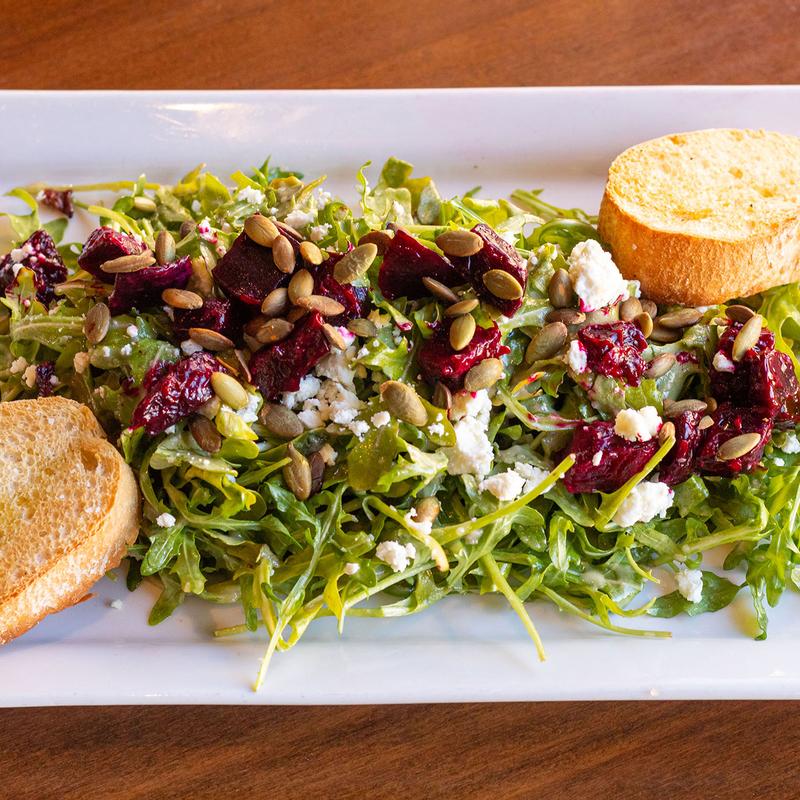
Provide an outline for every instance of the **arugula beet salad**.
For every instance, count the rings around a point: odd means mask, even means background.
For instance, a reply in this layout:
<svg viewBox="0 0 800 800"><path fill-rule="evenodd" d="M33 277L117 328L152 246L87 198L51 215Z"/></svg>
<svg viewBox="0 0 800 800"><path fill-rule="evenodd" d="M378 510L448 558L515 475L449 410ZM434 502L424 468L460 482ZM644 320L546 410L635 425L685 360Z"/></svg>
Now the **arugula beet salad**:
<svg viewBox="0 0 800 800"><path fill-rule="evenodd" d="M413 178L411 164L390 158L373 187L359 170L360 204L353 210L314 180L269 165L232 175L231 187L199 167L171 186L140 180L84 186L15 189L11 194L29 206L30 214L8 216L16 242L0 263L0 395L3 400L60 394L88 405L137 473L145 508L140 538L130 551L128 585L133 590L146 576L162 587L149 621L158 624L188 596L242 605L243 624L215 632L221 636L265 629L269 643L259 682L274 651L292 647L316 617L388 617L416 613L453 594L498 592L507 599L544 655L526 600L541 599L606 630L641 636L669 636L624 622L626 617L690 615L722 609L744 589L751 594L761 638L767 635L767 611L787 587L800 588L800 555L795 536L800 505L800 391L796 375L800 287L791 284L730 304L706 308L658 306L622 277L587 213L546 204L536 191L515 190L509 200L483 200L479 188L445 200L430 178ZM71 215L100 220L83 244L62 242ZM704 554L723 545L726 556L714 570L703 568ZM94 205L80 198L113 191L114 204Z"/></svg>

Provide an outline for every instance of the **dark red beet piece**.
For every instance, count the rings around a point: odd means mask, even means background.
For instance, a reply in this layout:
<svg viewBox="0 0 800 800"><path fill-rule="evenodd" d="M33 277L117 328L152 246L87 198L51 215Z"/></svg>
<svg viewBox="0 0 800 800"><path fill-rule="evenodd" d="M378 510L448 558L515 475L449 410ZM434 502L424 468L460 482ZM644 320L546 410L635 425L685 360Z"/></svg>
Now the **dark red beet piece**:
<svg viewBox="0 0 800 800"><path fill-rule="evenodd" d="M25 267L33 271L37 297L42 303L47 303L55 297L54 286L67 278L67 269L50 235L45 230L38 230L31 235L19 249L24 251L24 257L19 261L15 261L9 252L0 262L0 293L18 284L15 272L18 268Z"/></svg>
<svg viewBox="0 0 800 800"><path fill-rule="evenodd" d="M449 331L452 321L448 321L437 329L433 336L423 342L419 349L418 360L423 376L430 383L441 382L454 391L462 387L465 375L475 365L485 359L492 357L497 358L510 352L510 348L501 343L501 331L495 324L490 328L478 327L469 345L461 351L455 351L451 346L449 340Z"/></svg>
<svg viewBox="0 0 800 800"><path fill-rule="evenodd" d="M72 199L73 193L71 189L63 190L59 190L48 188L44 188L40 194L39 199L42 204L66 215L67 217L72 218L74 210Z"/></svg>
<svg viewBox="0 0 800 800"><path fill-rule="evenodd" d="M214 279L228 297L249 305L260 305L268 293L282 284L288 282L289 276L278 270L274 263L271 249L257 244L244 233L240 233L231 247L220 260L213 272ZM294 245L294 239L289 239Z"/></svg>
<svg viewBox="0 0 800 800"><path fill-rule="evenodd" d="M210 298L205 300L203 306L198 309L175 309L173 328L176 336L182 340L187 338L189 334L189 328L198 327L213 330L235 340L239 338L243 325L243 315L240 309L235 308L232 301L225 299Z"/></svg>
<svg viewBox="0 0 800 800"><path fill-rule="evenodd" d="M35 380L37 392L37 396L42 397L47 397L53 395L53 382L50 380L56 375L53 361L45 361L37 364L35 371Z"/></svg>
<svg viewBox="0 0 800 800"><path fill-rule="evenodd" d="M697 468L705 474L727 477L733 477L743 472L750 472L759 464L766 444L770 437L773 426L771 418L758 411L738 408L728 403L722 403L712 415L715 424L705 430L702 444L697 455ZM719 460L717 456L720 446L730 439L743 433L758 433L761 437L758 445L742 457L729 460Z"/></svg>
<svg viewBox="0 0 800 800"><path fill-rule="evenodd" d="M288 338L258 351L250 358L249 367L253 381L267 400L276 399L281 393L296 391L299 387L301 379L332 349L323 332L324 320L320 314L313 312L301 318Z"/></svg>
<svg viewBox="0 0 800 800"><path fill-rule="evenodd" d="M614 433L614 422L596 421L592 422L581 422L575 431L571 444L560 457L573 454L577 460L564 477L565 488L571 493L592 492L599 491L608 493L615 491L643 468L659 447L657 439L645 441L628 441ZM594 460L598 452L603 454L599 463L595 465Z"/></svg>
<svg viewBox="0 0 800 800"><path fill-rule="evenodd" d="M79 267L89 272L97 278L110 283L114 281L114 276L104 272L100 269L101 265L107 261L123 256L142 253L145 247L132 237L124 233L118 232L106 227L101 227L94 230L88 237L78 258Z"/></svg>
<svg viewBox="0 0 800 800"><path fill-rule="evenodd" d="M333 269L336 262L342 258L344 254L332 253L329 258L316 268L308 267L314 276L315 282L314 293L336 299L346 308L342 314L327 320L331 325L345 325L350 319L366 316L368 305L368 290L367 286L347 285L340 284L333 276Z"/></svg>
<svg viewBox="0 0 800 800"><path fill-rule="evenodd" d="M587 364L590 370L596 373L620 379L631 385L638 386L647 365L641 355L648 344L641 331L635 324L628 322L590 325L578 331L578 339L587 351Z"/></svg>
<svg viewBox="0 0 800 800"><path fill-rule="evenodd" d="M507 242L486 224L480 223L471 230L484 240L484 247L475 255L464 258L454 258L453 262L459 269L463 275L468 276L479 296L495 307L502 313L509 317L513 316L522 304L522 299L510 300L502 299L492 294L483 283L483 275L490 270L501 270L511 274L525 290L527 280L527 269L526 264L513 245Z"/></svg>
<svg viewBox="0 0 800 800"><path fill-rule="evenodd" d="M215 372L224 370L221 364L209 353L199 352L170 365L158 364L146 376L144 384L146 393L134 411L131 423L132 428L144 427L146 432L152 436L162 433L169 427L188 416L213 397L211 375Z"/></svg>
<svg viewBox="0 0 800 800"><path fill-rule="evenodd" d="M109 309L113 315L124 313L135 307L140 310L149 305L161 305L161 293L168 288L184 289L192 274L191 257L185 256L170 264L162 265L156 264L133 273L120 273L116 275L113 291L109 299Z"/></svg>
<svg viewBox="0 0 800 800"><path fill-rule="evenodd" d="M420 298L430 294L422 282L422 277L430 277L448 286L453 286L466 282L455 266L405 231L398 229L384 254L378 277L379 288L384 297L391 300L404 296L410 299Z"/></svg>
<svg viewBox="0 0 800 800"><path fill-rule="evenodd" d="M682 483L690 477L694 470L695 456L703 438L703 432L699 430L698 424L703 415L699 412L687 411L669 420L674 424L676 433L674 446L667 454L658 467L660 481L672 486Z"/></svg>

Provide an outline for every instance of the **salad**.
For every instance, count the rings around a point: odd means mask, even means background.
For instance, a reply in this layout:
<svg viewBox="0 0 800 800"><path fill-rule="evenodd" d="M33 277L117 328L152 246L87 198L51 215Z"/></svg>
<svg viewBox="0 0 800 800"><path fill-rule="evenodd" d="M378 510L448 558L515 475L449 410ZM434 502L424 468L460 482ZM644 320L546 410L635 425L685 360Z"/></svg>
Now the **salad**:
<svg viewBox="0 0 800 800"><path fill-rule="evenodd" d="M243 622L216 635L264 631L267 652L256 684L261 684L272 653L292 647L317 617L334 616L341 632L347 616L392 617L420 612L450 594L502 593L545 657L528 600L541 600L608 631L637 636L666 636L670 633L637 628L628 618L714 612L749 591L762 639L767 634L767 608L800 582L797 517L800 506L800 390L797 382L800 285L780 286L761 295L707 308L657 306L621 275L586 212L546 204L538 191L516 190L508 200L484 200L479 187L448 199L406 162L390 158L371 187L364 167L358 172L359 208L352 209L314 180L269 165L232 175L230 186L199 166L172 186L139 180L81 186L32 186L11 191L30 213L7 216L16 241L0 262L0 399L59 394L87 403L137 474L145 508L140 537L128 556L128 588L152 579L162 588L149 620L157 625L191 594L215 603L240 603ZM63 242L68 220L75 212L98 222L84 243ZM702 568L705 553L725 547L722 568ZM97 206L81 199L113 191L114 203Z"/></svg>

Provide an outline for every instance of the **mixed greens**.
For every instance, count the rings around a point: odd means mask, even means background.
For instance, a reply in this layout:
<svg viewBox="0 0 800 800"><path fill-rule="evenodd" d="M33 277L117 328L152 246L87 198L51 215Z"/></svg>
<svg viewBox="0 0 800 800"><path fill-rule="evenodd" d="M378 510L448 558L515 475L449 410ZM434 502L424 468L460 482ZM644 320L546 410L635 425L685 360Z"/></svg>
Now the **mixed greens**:
<svg viewBox="0 0 800 800"><path fill-rule="evenodd" d="M720 305L669 318L679 308L655 307L627 282L600 306L591 306L614 265L601 249L592 216L546 204L536 191L515 191L509 200L483 200L479 187L446 200L430 178L414 178L410 164L390 158L371 187L364 166L357 175L360 203L354 211L314 180L269 165L231 175L232 187L198 167L172 186L136 181L86 186L21 188L9 193L28 205L28 214L8 216L15 242L0 266L0 398L5 401L54 393L88 404L138 475L144 506L141 534L128 559L128 587L153 579L162 587L149 621L158 624L189 596L242 606L242 625L216 632L218 637L265 629L269 644L258 684L274 651L290 649L317 617L334 616L341 632L347 616L390 617L416 613L453 594L502 593L544 654L526 602L537 598L609 631L640 636L669 635L626 625L625 617L690 615L725 608L746 586L754 605L761 639L767 634L767 612L787 587L800 588L797 515L800 508L800 470L795 375L782 374L772 408L743 409L723 380L747 362L749 369L796 369L800 336L800 285L782 286L729 307ZM64 242L67 218L41 223L40 206L99 218L106 260L88 258L89 245ZM290 260L269 289L252 270L252 259ZM705 552L726 546L723 571L700 570ZM738 436L749 448L723 460L725 442ZM164 411L173 389L189 392L188 370L195 370L191 392ZM103 191L117 196L110 207L82 201ZM657 598L636 602L647 583L658 584ZM738 349L758 320L746 358ZM301 290L301 270L314 290Z"/></svg>

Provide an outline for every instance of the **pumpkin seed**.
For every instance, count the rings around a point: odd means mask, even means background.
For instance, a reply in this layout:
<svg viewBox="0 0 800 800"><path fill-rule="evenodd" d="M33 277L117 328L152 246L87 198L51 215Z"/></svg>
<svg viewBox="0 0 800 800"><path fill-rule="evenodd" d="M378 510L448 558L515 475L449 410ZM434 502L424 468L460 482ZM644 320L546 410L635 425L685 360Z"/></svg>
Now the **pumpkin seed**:
<svg viewBox="0 0 800 800"><path fill-rule="evenodd" d="M610 305L610 306L586 312L586 318L582 328L589 325L614 323L619 321L619 305Z"/></svg>
<svg viewBox="0 0 800 800"><path fill-rule="evenodd" d="M649 338L653 333L654 327L653 320L649 313L645 311L643 311L635 317L633 321L638 326L645 338Z"/></svg>
<svg viewBox="0 0 800 800"><path fill-rule="evenodd" d="M663 423L658 433L658 440L661 445L670 438L674 439L676 435L676 429L674 423L668 421Z"/></svg>
<svg viewBox="0 0 800 800"><path fill-rule="evenodd" d="M728 319L735 322L745 323L751 319L755 314L753 310L746 306L737 304L726 307L725 314Z"/></svg>
<svg viewBox="0 0 800 800"><path fill-rule="evenodd" d="M695 324L702 318L703 312L695 308L683 308L678 310L666 313L656 318L655 322L668 329L682 329Z"/></svg>
<svg viewBox="0 0 800 800"><path fill-rule="evenodd" d="M707 397L706 399L707 407L708 411L712 413L717 410L718 404L716 400L712 397Z"/></svg>
<svg viewBox="0 0 800 800"><path fill-rule="evenodd" d="M619 307L619 316L622 321L628 322L632 322L637 316L643 312L642 304L638 298L633 297L629 297L622 302Z"/></svg>
<svg viewBox="0 0 800 800"><path fill-rule="evenodd" d="M301 435L304 430L303 424L295 413L283 405L266 403L259 412L259 421L275 436L285 439L293 439Z"/></svg>
<svg viewBox="0 0 800 800"><path fill-rule="evenodd" d="M445 255L452 257L466 257L474 255L483 248L484 242L480 236L472 231L463 229L449 230L437 236L435 240L437 245Z"/></svg>
<svg viewBox="0 0 800 800"><path fill-rule="evenodd" d="M420 427L427 423L427 412L421 400L412 386L394 380L384 382L380 387L381 399L391 413L399 419L410 424Z"/></svg>
<svg viewBox="0 0 800 800"><path fill-rule="evenodd" d="M100 269L107 274L117 274L137 272L151 266L155 263L155 259L150 251L146 251L143 253L122 256L105 262L101 265Z"/></svg>
<svg viewBox="0 0 800 800"><path fill-rule="evenodd" d="M301 297L306 297L312 295L314 288L314 280L310 272L305 269L301 269L293 275L288 285L288 299L291 304L297 304L297 300Z"/></svg>
<svg viewBox="0 0 800 800"><path fill-rule="evenodd" d="M724 442L719 448L717 452L717 459L727 461L741 457L749 453L759 445L761 441L761 435L757 433L745 433L733 437Z"/></svg>
<svg viewBox="0 0 800 800"><path fill-rule="evenodd" d="M206 349L212 351L219 351L232 348L234 344L229 338L214 330L200 327L191 327L189 330L189 338Z"/></svg>
<svg viewBox="0 0 800 800"><path fill-rule="evenodd" d="M561 351L566 344L569 337L568 329L563 322L552 322L545 325L533 338L528 345L525 355L526 363L532 363L536 361L551 358Z"/></svg>
<svg viewBox="0 0 800 800"><path fill-rule="evenodd" d="M364 318L354 318L347 323L347 328L351 333L364 338L370 338L375 336L379 331L372 321Z"/></svg>
<svg viewBox="0 0 800 800"><path fill-rule="evenodd" d="M268 317L275 317L284 313L289 307L288 289L282 286L271 291L264 299L261 306L261 313Z"/></svg>
<svg viewBox="0 0 800 800"><path fill-rule="evenodd" d="M304 501L310 498L312 478L310 466L308 460L290 443L287 447L287 454L290 459L290 463L283 467L283 476L287 486L299 501Z"/></svg>
<svg viewBox="0 0 800 800"><path fill-rule="evenodd" d="M172 288L168 288L163 291L161 296L164 303L172 308L183 309L198 309L202 307L204 303L203 298L198 294L192 291Z"/></svg>
<svg viewBox="0 0 800 800"><path fill-rule="evenodd" d="M246 235L256 243L265 247L273 247L276 239L280 234L279 230L273 222L269 219L260 214L256 214L245 220L244 229Z"/></svg>
<svg viewBox="0 0 800 800"><path fill-rule="evenodd" d="M454 304L458 302L458 296L448 286L433 278L426 276L422 278L422 283L435 298L447 304Z"/></svg>
<svg viewBox="0 0 800 800"><path fill-rule="evenodd" d="M176 243L171 233L166 230L162 230L157 234L155 245L155 256L158 264L163 265L172 263L176 257Z"/></svg>
<svg viewBox="0 0 800 800"><path fill-rule="evenodd" d="M189 423L189 430L196 443L205 451L211 454L215 454L221 449L222 443L222 437L216 427L210 419L205 416L197 415L192 418Z"/></svg>
<svg viewBox="0 0 800 800"><path fill-rule="evenodd" d="M554 309L558 309L570 307L574 300L574 292L571 279L567 271L562 268L560 268L555 271L548 284L548 295L550 302Z"/></svg>
<svg viewBox="0 0 800 800"><path fill-rule="evenodd" d="M194 232L196 228L196 223L192 220L186 220L181 223L179 231L179 235L181 240L185 238Z"/></svg>
<svg viewBox="0 0 800 800"><path fill-rule="evenodd" d="M415 507L414 520L418 523L434 522L438 516L441 510L441 503L434 497L425 497L416 503Z"/></svg>
<svg viewBox="0 0 800 800"><path fill-rule="evenodd" d="M341 314L345 311L344 305L332 298L321 295L313 295L298 297L296 301L296 305L302 308L320 313L323 316L337 316Z"/></svg>
<svg viewBox="0 0 800 800"><path fill-rule="evenodd" d="M474 298L469 298L455 303L446 308L444 313L446 317L457 317L471 312L479 305L478 300Z"/></svg>
<svg viewBox="0 0 800 800"><path fill-rule="evenodd" d="M298 306L294 306L286 315L286 319L293 324L295 323L304 316L308 313L308 309Z"/></svg>
<svg viewBox="0 0 800 800"><path fill-rule="evenodd" d="M213 280L207 263L202 256L193 257L191 262L192 268L192 276L189 281L187 288L196 292L202 296L207 297L211 297L213 290Z"/></svg>
<svg viewBox="0 0 800 800"><path fill-rule="evenodd" d="M273 239L272 244L273 260L277 269L286 274L290 274L294 271L296 262L295 252L290 240L285 236L280 234Z"/></svg>
<svg viewBox="0 0 800 800"><path fill-rule="evenodd" d="M157 211L157 205L151 198L144 196L138 196L133 198L133 207L138 210L143 212L150 213Z"/></svg>
<svg viewBox="0 0 800 800"><path fill-rule="evenodd" d="M704 430L710 427L714 424L714 420L711 416L705 415L707 416L702 417L698 424L698 430Z"/></svg>
<svg viewBox="0 0 800 800"><path fill-rule="evenodd" d="M572 326L582 324L586 319L586 314L574 308L560 308L550 311L545 318L545 322L549 323L556 322L560 322L568 326Z"/></svg>
<svg viewBox="0 0 800 800"><path fill-rule="evenodd" d="M761 334L763 318L759 315L755 315L742 325L743 326L736 336L732 346L731 356L733 361L738 362L757 344Z"/></svg>
<svg viewBox="0 0 800 800"><path fill-rule="evenodd" d="M474 319L471 315L464 315L455 319L450 327L449 336L450 345L454 350L459 351L463 350L471 341L476 331L476 323Z"/></svg>
<svg viewBox="0 0 800 800"><path fill-rule="evenodd" d="M649 338L650 338L655 342L660 344L667 343L673 343L679 341L682 335L682 331L674 329L669 329L654 323L654 326Z"/></svg>
<svg viewBox="0 0 800 800"><path fill-rule="evenodd" d="M323 457L318 450L308 455L308 460L311 477L310 495L312 496L318 493L322 489L324 480L324 474L326 465Z"/></svg>
<svg viewBox="0 0 800 800"><path fill-rule="evenodd" d="M251 354L257 352L264 347L264 343L260 342L251 335L246 332L243 335L243 340Z"/></svg>
<svg viewBox="0 0 800 800"><path fill-rule="evenodd" d="M240 383L233 377L226 372L212 372L211 381L212 388L221 401L236 410L246 407L248 404L248 393Z"/></svg>
<svg viewBox="0 0 800 800"><path fill-rule="evenodd" d="M347 343L339 330L335 327L327 323L324 323L322 329L323 335L331 346L342 351L347 350Z"/></svg>
<svg viewBox="0 0 800 800"><path fill-rule="evenodd" d="M523 295L523 288L514 276L504 270L498 269L491 269L484 273L482 277L483 283L490 293L499 299L510 300L520 299Z"/></svg>
<svg viewBox="0 0 800 800"><path fill-rule="evenodd" d="M308 263L315 265L321 264L323 260L323 254L319 247L311 241L302 241L299 247L299 251L302 258Z"/></svg>
<svg viewBox="0 0 800 800"><path fill-rule="evenodd" d="M239 367L239 371L245 378L248 383L252 383L252 376L250 371L248 362L249 362L250 353L239 349L235 349L234 352Z"/></svg>
<svg viewBox="0 0 800 800"><path fill-rule="evenodd" d="M674 354L670 353L662 353L650 361L648 367L644 373L644 377L648 379L656 379L661 377L671 370L676 362L676 358Z"/></svg>
<svg viewBox="0 0 800 800"><path fill-rule="evenodd" d="M217 414L221 407L221 400L214 394L212 398L207 401L197 409L197 413L209 419L213 419Z"/></svg>
<svg viewBox="0 0 800 800"><path fill-rule="evenodd" d="M284 222L283 222L274 219L274 223L280 232L284 234L288 233L290 238L298 240L302 239L302 235L298 230Z"/></svg>
<svg viewBox="0 0 800 800"><path fill-rule="evenodd" d="M487 358L475 365L467 372L465 377L464 386L467 391L473 392L488 388L492 386L502 378L504 371L502 362L497 358Z"/></svg>
<svg viewBox="0 0 800 800"><path fill-rule="evenodd" d="M342 284L349 284L361 278L367 271L377 256L378 248L373 242L367 242L358 246L343 256L334 266L334 279Z"/></svg>
<svg viewBox="0 0 800 800"><path fill-rule="evenodd" d="M378 255L383 255L386 251L391 243L394 235L393 231L383 230L373 230L361 237L358 242L359 246L366 244L375 244Z"/></svg>
<svg viewBox="0 0 800 800"><path fill-rule="evenodd" d="M281 318L274 318L262 322L257 326L252 334L260 344L272 344L283 340L290 335L294 327L293 323Z"/></svg>
<svg viewBox="0 0 800 800"><path fill-rule="evenodd" d="M452 393L448 387L440 382L437 382L434 388L431 402L435 406L443 409L449 412L452 405Z"/></svg>
<svg viewBox="0 0 800 800"><path fill-rule="evenodd" d="M658 311L656 303L648 299L639 298L642 307L642 311L649 314L653 319L658 315Z"/></svg>
<svg viewBox="0 0 800 800"><path fill-rule="evenodd" d="M90 345L95 345L102 341L108 333L111 317L108 306L104 303L97 303L86 314L83 328L85 337Z"/></svg>
<svg viewBox="0 0 800 800"><path fill-rule="evenodd" d="M664 401L664 412L667 417L675 417L687 412L697 412L702 413L707 410L707 403L701 400L695 399L688 399L673 401L668 399Z"/></svg>

